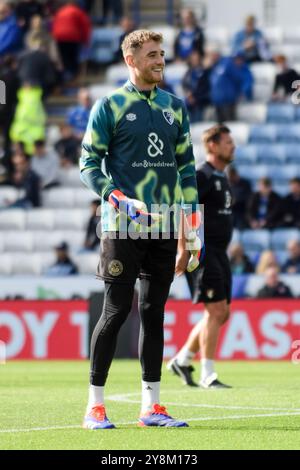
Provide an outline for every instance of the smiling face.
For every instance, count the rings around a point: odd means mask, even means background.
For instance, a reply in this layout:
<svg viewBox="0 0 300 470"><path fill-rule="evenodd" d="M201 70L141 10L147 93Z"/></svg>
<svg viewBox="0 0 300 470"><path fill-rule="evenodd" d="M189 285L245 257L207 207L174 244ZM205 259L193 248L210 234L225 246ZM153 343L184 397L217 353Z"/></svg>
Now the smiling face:
<svg viewBox="0 0 300 470"><path fill-rule="evenodd" d="M152 40L143 43L141 47L130 53L125 56L125 60L130 70L130 77L132 82L140 89L146 90L154 88L163 78L163 73L165 64L164 53L159 42Z"/></svg>

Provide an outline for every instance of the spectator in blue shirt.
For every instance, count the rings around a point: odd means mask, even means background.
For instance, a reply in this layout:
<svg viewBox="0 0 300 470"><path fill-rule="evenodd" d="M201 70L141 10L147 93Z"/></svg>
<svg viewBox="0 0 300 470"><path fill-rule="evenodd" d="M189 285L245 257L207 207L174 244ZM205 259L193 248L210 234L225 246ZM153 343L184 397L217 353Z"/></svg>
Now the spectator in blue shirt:
<svg viewBox="0 0 300 470"><path fill-rule="evenodd" d="M250 225L252 229L259 229L264 228L271 229L280 226L282 218L282 199L277 193L272 190L272 181L268 178L261 178L258 183L258 190L252 197L250 202L249 213Z"/></svg>
<svg viewBox="0 0 300 470"><path fill-rule="evenodd" d="M227 121L234 121L236 118L236 106L239 100L243 97L249 99L252 95L252 85L253 81L251 73L247 66L241 62L241 55L235 58L229 57L222 57L216 49L211 49L208 53L208 60L211 66L210 77L211 101L216 109L217 119L220 124Z"/></svg>
<svg viewBox="0 0 300 470"><path fill-rule="evenodd" d="M293 274L300 274L300 242L297 240L290 240L287 245L287 248L289 253L289 257L283 267L282 271L286 273Z"/></svg>
<svg viewBox="0 0 300 470"><path fill-rule="evenodd" d="M7 54L16 52L21 49L22 41L22 35L21 30L17 22L16 17L12 9L12 7L9 3L4 1L0 1L0 59Z"/></svg>
<svg viewBox="0 0 300 470"><path fill-rule="evenodd" d="M261 31L256 28L256 18L251 15L246 18L245 27L240 31L236 33L233 39L232 54L235 55L241 52L245 55L245 60L249 63L261 61L268 61L272 58L267 41L265 39Z"/></svg>
<svg viewBox="0 0 300 470"><path fill-rule="evenodd" d="M91 108L91 100L89 92L86 88L81 88L78 92L78 105L74 107L69 111L67 119L68 124L70 125L76 137L81 140L82 139L86 129L88 121Z"/></svg>
<svg viewBox="0 0 300 470"><path fill-rule="evenodd" d="M195 15L193 11L189 9L183 9L180 14L182 25L182 27L177 36L175 40L174 51L176 59L184 61L186 60L193 50L197 50L203 57L204 53L204 46L205 40L204 35L202 29L198 26L197 21Z"/></svg>

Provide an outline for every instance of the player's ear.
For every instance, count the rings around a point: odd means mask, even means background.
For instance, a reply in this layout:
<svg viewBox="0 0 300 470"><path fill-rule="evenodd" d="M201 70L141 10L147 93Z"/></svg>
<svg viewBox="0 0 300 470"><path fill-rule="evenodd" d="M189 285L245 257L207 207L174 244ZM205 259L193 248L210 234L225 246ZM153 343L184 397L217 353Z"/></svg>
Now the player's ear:
<svg viewBox="0 0 300 470"><path fill-rule="evenodd" d="M128 66L133 67L135 66L135 60L133 55L131 54L129 54L125 56L125 61Z"/></svg>

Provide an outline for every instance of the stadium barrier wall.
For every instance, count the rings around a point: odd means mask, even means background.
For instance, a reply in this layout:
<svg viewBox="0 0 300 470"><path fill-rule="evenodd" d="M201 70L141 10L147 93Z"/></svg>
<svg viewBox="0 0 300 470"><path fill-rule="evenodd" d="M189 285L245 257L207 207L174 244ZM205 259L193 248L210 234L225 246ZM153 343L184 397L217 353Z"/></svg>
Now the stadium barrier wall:
<svg viewBox="0 0 300 470"><path fill-rule="evenodd" d="M7 360L14 359L84 359L88 357L89 334L101 310L101 298L93 297L90 303L92 316L90 327L89 303L85 301L0 301L0 343L5 346ZM300 363L300 300L242 300L233 302L231 310L232 314L227 324L223 327L218 347L217 358L221 360L291 360L298 357ZM203 313L203 305L193 305L188 301L168 300L165 311L165 359L171 357L180 349L193 325L200 320ZM117 357L137 357L138 331L139 327L137 311L137 304L135 299L132 313L120 333Z"/></svg>

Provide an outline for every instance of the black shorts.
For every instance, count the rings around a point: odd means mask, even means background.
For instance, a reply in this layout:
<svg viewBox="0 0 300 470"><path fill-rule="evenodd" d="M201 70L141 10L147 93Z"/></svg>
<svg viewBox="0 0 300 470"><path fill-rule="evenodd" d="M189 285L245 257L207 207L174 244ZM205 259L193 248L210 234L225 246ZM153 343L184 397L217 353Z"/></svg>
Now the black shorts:
<svg viewBox="0 0 300 470"><path fill-rule="evenodd" d="M105 231L102 235L100 245L101 249L100 260L97 271L97 277L107 281L119 283L130 283L135 282L138 277L142 279L154 277L163 282L172 282L174 274L178 239L174 237L170 239L143 239L139 238L135 240L128 238L124 239L116 238L111 238L111 233Z"/></svg>
<svg viewBox="0 0 300 470"><path fill-rule="evenodd" d="M231 301L232 277L230 265L226 250L209 246L205 246L205 256L202 268L196 272L192 280L193 284L192 295L194 303L200 302L207 303L211 303L226 300L229 305ZM192 285L190 281L188 285Z"/></svg>

